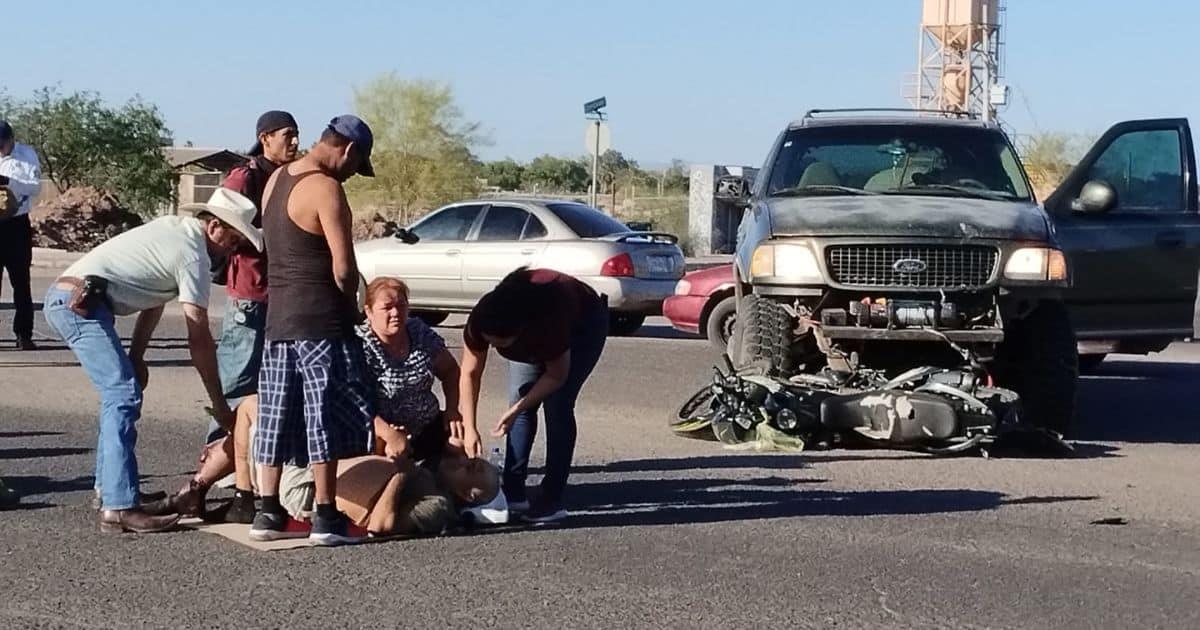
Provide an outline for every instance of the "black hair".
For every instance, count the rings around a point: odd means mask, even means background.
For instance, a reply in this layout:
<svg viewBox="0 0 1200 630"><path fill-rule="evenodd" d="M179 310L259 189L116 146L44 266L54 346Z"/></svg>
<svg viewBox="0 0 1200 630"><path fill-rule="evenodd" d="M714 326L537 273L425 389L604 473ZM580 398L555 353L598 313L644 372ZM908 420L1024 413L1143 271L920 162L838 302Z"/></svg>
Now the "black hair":
<svg viewBox="0 0 1200 630"><path fill-rule="evenodd" d="M331 127L326 127L320 137L320 142L325 143L338 148L344 147L352 142L351 140Z"/></svg>
<svg viewBox="0 0 1200 630"><path fill-rule="evenodd" d="M522 267L507 275L493 290L482 297L473 310L478 323L479 333L497 337L509 337L519 334L529 322L548 311L556 297L551 286L546 284L533 282L532 277L533 271L526 267Z"/></svg>

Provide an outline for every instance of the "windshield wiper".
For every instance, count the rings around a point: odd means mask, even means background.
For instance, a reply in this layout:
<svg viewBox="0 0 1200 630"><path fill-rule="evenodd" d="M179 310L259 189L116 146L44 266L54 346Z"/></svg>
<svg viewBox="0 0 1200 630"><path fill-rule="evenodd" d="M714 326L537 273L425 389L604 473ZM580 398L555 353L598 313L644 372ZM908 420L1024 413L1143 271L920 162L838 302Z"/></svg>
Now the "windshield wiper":
<svg viewBox="0 0 1200 630"><path fill-rule="evenodd" d="M921 184L904 186L897 190L885 191L892 194L899 194L926 191L927 192L936 192L955 193L951 196L957 196L993 200L1012 200L1018 198L1014 194L1004 191L980 189L974 187L945 184Z"/></svg>
<svg viewBox="0 0 1200 630"><path fill-rule="evenodd" d="M878 193L848 186L834 185L807 185L784 188L773 192L768 196L774 197L797 196L844 195L876 195Z"/></svg>

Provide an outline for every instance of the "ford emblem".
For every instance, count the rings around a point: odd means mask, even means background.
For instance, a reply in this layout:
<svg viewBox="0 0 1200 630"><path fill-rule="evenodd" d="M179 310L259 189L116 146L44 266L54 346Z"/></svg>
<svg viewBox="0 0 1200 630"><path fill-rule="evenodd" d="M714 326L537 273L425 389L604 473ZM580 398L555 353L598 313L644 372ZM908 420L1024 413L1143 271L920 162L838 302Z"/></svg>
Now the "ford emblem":
<svg viewBox="0 0 1200 630"><path fill-rule="evenodd" d="M928 267L926 263L922 260L914 258L907 258L898 260L892 265L892 269L899 274L918 274L926 271Z"/></svg>

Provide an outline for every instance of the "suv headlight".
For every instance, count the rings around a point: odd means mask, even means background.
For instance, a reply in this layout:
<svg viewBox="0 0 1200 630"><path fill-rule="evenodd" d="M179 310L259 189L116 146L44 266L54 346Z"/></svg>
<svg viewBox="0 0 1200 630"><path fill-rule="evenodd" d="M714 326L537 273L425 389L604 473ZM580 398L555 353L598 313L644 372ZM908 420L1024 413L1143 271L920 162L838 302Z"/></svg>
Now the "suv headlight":
<svg viewBox="0 0 1200 630"><path fill-rule="evenodd" d="M805 284L818 284L823 282L822 274L815 255L809 245L794 243L781 243L777 244L764 244L754 250L750 267L750 273L753 279L770 278Z"/></svg>
<svg viewBox="0 0 1200 630"><path fill-rule="evenodd" d="M1004 275L1006 279L1026 281L1067 281L1067 268L1065 257L1061 251L1049 248L1021 248L1011 254L1005 267Z"/></svg>

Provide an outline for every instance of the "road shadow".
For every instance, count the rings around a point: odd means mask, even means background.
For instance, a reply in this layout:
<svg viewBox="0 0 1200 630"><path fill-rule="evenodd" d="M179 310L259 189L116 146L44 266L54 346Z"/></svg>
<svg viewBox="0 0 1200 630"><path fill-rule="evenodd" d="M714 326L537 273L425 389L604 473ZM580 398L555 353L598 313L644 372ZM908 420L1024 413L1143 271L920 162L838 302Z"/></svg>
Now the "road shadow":
<svg viewBox="0 0 1200 630"><path fill-rule="evenodd" d="M993 491L962 489L936 489L837 491L804 488L812 481L771 476L754 479L699 478L647 479L586 482L572 485L570 506L574 513L562 527L582 528L696 524L817 516L908 516L989 511L1008 505L1047 504L1096 500L1095 496L1046 496L1012 497Z"/></svg>
<svg viewBox="0 0 1200 630"><path fill-rule="evenodd" d="M15 438L36 437L57 436L66 435L62 432L50 431L0 431L0 438Z"/></svg>
<svg viewBox="0 0 1200 630"><path fill-rule="evenodd" d="M1200 443L1200 412L1191 393L1200 381L1200 364L1123 361L1104 362L1094 374L1082 377L1079 386L1075 438L1083 441L1194 444Z"/></svg>
<svg viewBox="0 0 1200 630"><path fill-rule="evenodd" d="M22 448L0 449L0 460L37 459L78 455L90 453L94 449L77 447L20 447Z"/></svg>
<svg viewBox="0 0 1200 630"><path fill-rule="evenodd" d="M623 473L646 472L670 472L704 470L755 469L779 471L796 471L812 467L809 462L797 454L782 455L778 454L763 454L759 455L734 455L704 456L669 459L644 459L617 461L601 464L582 465L572 466L571 474ZM531 474L543 474L545 469L530 467Z"/></svg>
<svg viewBox="0 0 1200 630"><path fill-rule="evenodd" d="M625 338L644 338L667 339L685 340L694 341L706 341L703 337L678 330L668 325L651 325L647 324L638 329L633 335L623 336Z"/></svg>
<svg viewBox="0 0 1200 630"><path fill-rule="evenodd" d="M86 491L93 492L95 487L94 478L90 475L76 477L72 479L53 479L49 477L37 475L4 475L4 483L21 497L27 497L35 495L52 495ZM55 506L56 504L44 501L32 503L22 503L22 509L35 509Z"/></svg>
<svg viewBox="0 0 1200 630"><path fill-rule="evenodd" d="M37 299L35 295L33 302L33 309L35 312L39 312L43 310L43 303ZM11 302L0 302L0 310L15 310L15 304Z"/></svg>

